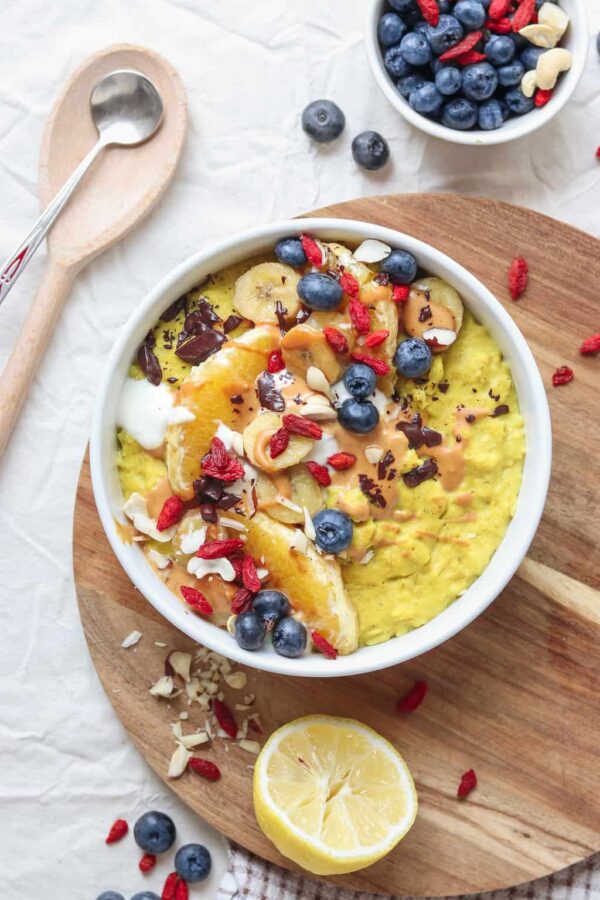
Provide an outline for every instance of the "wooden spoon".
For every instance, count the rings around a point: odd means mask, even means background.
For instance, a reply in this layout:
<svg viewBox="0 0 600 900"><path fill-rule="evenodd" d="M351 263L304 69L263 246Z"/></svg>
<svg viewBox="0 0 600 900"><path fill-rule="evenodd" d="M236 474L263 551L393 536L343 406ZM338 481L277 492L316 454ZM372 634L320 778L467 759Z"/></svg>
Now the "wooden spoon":
<svg viewBox="0 0 600 900"><path fill-rule="evenodd" d="M45 128L40 155L39 190L42 209L48 204L97 140L97 134L90 114L89 101L93 88L103 76L116 69L134 69L146 75L158 89L164 105L163 121L159 130L148 143L129 148L109 147L103 153L74 195L49 234L46 272L0 380L0 454L5 450L23 402L75 277L85 265L131 230L153 207L173 177L183 144L187 120L185 95L180 78L170 64L153 51L131 45L113 45L88 58L71 77L56 102Z"/></svg>

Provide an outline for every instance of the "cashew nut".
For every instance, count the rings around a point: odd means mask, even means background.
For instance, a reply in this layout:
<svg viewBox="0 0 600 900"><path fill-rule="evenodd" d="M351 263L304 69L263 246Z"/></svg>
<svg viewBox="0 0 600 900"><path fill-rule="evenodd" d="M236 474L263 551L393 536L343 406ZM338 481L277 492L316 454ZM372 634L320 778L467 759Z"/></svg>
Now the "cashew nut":
<svg viewBox="0 0 600 900"><path fill-rule="evenodd" d="M536 46L546 49L554 48L558 41L559 37L558 33L549 25L539 24L532 24L520 29L519 34L530 42Z"/></svg>
<svg viewBox="0 0 600 900"><path fill-rule="evenodd" d="M523 76L521 82L521 91L525 97L530 98L533 96L537 87L537 79L536 70L528 70Z"/></svg>
<svg viewBox="0 0 600 900"><path fill-rule="evenodd" d="M569 16L559 7L555 3L545 2L540 8L538 12L538 23L541 25L547 25L555 32L558 41L562 38L569 24Z"/></svg>
<svg viewBox="0 0 600 900"><path fill-rule="evenodd" d="M535 71L538 87L543 90L550 90L555 86L559 73L570 70L572 63L572 56L570 52L563 48L553 48L540 55Z"/></svg>

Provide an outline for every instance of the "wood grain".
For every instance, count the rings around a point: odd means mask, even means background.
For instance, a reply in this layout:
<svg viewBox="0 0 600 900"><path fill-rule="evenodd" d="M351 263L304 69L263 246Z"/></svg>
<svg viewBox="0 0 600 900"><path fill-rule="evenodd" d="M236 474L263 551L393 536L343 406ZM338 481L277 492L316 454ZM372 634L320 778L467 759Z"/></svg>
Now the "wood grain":
<svg viewBox="0 0 600 900"><path fill-rule="evenodd" d="M93 88L102 77L116 69L137 69L153 81L163 99L164 115L160 129L153 138L141 146L125 148L111 147L104 150L76 191L48 236L47 272L33 301L0 380L0 456L8 442L26 395L76 276L91 260L119 240L149 213L172 178L183 145L187 116L183 86L176 72L161 56L144 48L124 44L108 47L89 58L73 73L56 102L46 125L40 153L39 191L42 208L46 207L97 140L98 136L90 114L89 99Z"/></svg>
<svg viewBox="0 0 600 900"><path fill-rule="evenodd" d="M415 773L421 809L413 831L389 857L363 872L331 880L359 890L400 895L441 896L507 887L554 872L600 850L597 731L600 690L600 602L598 570L600 534L594 520L600 501L598 360L580 358L577 349L583 337L597 329L596 310L600 265L597 240L538 214L490 201L444 196L411 195L360 200L321 210L318 214L357 218L404 230L449 253L479 276L509 309L530 342L547 385L556 365L571 364L577 374L573 384L549 390L554 432L554 470L546 512L528 558L507 588L483 615L451 641L411 663L370 675L336 680L292 679L248 670L249 689L257 693L257 709L268 732L297 716L312 713L350 715L366 722L397 744ZM172 747L169 726L183 706L156 701L146 693L150 682L161 674L166 650L155 647L154 640L165 641L169 648L190 648L191 642L161 618L130 583L109 549L95 510L86 461L79 484L74 527L74 566L81 616L94 663L115 710L147 761L164 779ZM255 826L251 796L251 756L236 747L227 753L219 742L211 753L223 769L222 782L207 785L191 774L169 784L187 804L228 836L267 860L289 867ZM508 260L519 252L527 256L531 272L530 288L519 304L509 301L505 281ZM395 703L416 678L427 678L431 691L420 710L401 719L394 711ZM454 797L461 773L473 766L481 784L466 802ZM124 651L119 642L135 627L144 633L138 647ZM202 714L191 709L190 724L202 724Z"/></svg>

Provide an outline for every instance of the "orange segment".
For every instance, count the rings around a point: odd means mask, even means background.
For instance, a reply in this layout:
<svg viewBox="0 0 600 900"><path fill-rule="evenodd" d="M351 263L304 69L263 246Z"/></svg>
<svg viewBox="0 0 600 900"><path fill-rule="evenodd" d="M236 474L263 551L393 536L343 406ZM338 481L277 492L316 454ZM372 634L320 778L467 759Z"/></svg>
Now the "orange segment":
<svg viewBox="0 0 600 900"><path fill-rule="evenodd" d="M191 499L193 495L193 481L199 477L201 460L208 449L220 421L231 428L235 427L234 407L229 398L239 391L240 384L252 384L265 367L268 353L279 346L280 335L276 327L260 326L225 344L220 351L195 368L177 391L176 405L184 405L194 416L194 420L169 427L167 431L167 450L166 457L169 481L175 493L184 499Z"/></svg>

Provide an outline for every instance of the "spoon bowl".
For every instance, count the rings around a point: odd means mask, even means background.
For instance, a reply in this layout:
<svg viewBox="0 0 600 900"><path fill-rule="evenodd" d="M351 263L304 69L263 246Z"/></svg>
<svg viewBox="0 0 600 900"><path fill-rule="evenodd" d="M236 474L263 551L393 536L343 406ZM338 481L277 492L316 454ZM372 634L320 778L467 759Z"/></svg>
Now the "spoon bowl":
<svg viewBox="0 0 600 900"><path fill-rule="evenodd" d="M134 146L148 140L156 131L160 125L163 114L163 106L161 98L153 83L142 73L132 70L119 70L111 73L102 79L93 89L90 99L91 114L104 146L113 145Z"/></svg>

